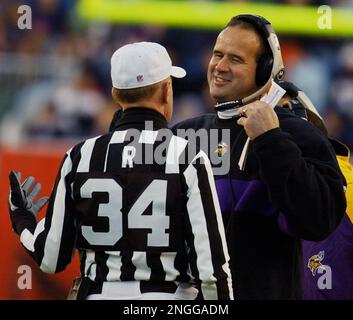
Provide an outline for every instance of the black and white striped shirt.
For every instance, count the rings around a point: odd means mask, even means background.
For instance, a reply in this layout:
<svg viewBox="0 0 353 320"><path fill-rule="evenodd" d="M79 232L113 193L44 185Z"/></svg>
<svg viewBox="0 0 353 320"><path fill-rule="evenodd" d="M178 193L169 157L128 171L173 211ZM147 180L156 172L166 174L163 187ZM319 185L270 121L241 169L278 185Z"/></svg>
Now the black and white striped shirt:
<svg viewBox="0 0 353 320"><path fill-rule="evenodd" d="M45 218L36 225L28 227L21 232L21 241L34 258L44 272L54 273L63 270L72 258L75 247L80 251L81 271L96 282L137 280L186 282L192 279L200 284L202 294L205 299L228 299L233 297L230 272L228 264L229 259L224 230L211 167L205 152L195 149L192 157L192 148L185 139L165 133L167 125L163 117L157 112L142 108L134 108L126 111L113 132L84 141L67 152L58 173ZM153 124L151 130L144 130L147 119Z"/></svg>

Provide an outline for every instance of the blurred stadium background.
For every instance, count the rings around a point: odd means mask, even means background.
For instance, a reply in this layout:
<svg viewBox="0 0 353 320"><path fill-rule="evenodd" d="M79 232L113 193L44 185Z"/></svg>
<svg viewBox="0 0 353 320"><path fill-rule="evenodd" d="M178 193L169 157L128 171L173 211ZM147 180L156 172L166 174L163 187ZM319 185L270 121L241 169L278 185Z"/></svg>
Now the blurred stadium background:
<svg viewBox="0 0 353 320"><path fill-rule="evenodd" d="M189 74L181 81L175 81L175 111L173 123L211 110L212 103L209 97L206 79L206 68L215 39L221 27L234 15L241 13L262 14L270 20L279 36L286 69L286 78L304 90L313 101L324 118L331 136L339 139L353 149L353 0L340 0L313 1L309 0L207 1L167 1L69 0L0 0L0 158L1 190L0 209L3 216L0 220L0 250L1 254L0 281L0 299L65 299L73 277L79 273L77 259L66 271L56 276L42 274L25 253L11 227L7 214L8 170L13 169L22 171L24 176L32 174L42 182L44 194L49 194L59 165L65 150L82 139L106 132L115 109L110 97L110 57L114 50L124 44L137 41L156 41L166 46L176 64L184 67ZM32 266L32 290L22 290L18 289L18 268L22 265ZM22 5L29 5L32 10L32 30L22 30L18 28L18 8ZM317 22L320 16L317 9L321 4L332 7L332 29L318 29Z"/></svg>

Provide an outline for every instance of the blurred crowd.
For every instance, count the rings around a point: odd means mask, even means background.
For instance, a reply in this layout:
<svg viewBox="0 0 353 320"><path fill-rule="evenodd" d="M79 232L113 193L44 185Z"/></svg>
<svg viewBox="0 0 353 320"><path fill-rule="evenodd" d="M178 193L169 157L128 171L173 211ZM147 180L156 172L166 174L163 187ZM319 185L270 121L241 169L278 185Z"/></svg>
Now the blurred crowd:
<svg viewBox="0 0 353 320"><path fill-rule="evenodd" d="M69 138L80 139L106 132L113 114L116 109L110 95L111 86L110 75L110 57L117 48L129 42L142 41L156 41L166 46L175 64L184 67L188 73L185 79L174 81L175 89L175 98L173 123L206 112L211 112L213 102L209 99L206 77L206 70L214 42L219 31L176 29L147 26L123 26L83 21L78 17L75 11L76 0L0 0L0 125L1 143L12 142L27 138L47 140L55 138ZM296 38L279 35L286 69L286 79L292 81L306 92L323 116L331 136L340 139L353 149L353 39ZM24 3L32 7L32 30L20 30L17 25L19 16L18 7ZM260 0L256 2L320 5L320 4L353 6L353 0L343 1L291 0L283 1Z"/></svg>

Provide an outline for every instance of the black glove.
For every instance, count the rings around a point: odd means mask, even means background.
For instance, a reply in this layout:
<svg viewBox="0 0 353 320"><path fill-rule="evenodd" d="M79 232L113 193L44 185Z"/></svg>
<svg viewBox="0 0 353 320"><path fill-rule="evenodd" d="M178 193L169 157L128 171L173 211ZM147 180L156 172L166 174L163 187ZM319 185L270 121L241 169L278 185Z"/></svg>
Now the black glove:
<svg viewBox="0 0 353 320"><path fill-rule="evenodd" d="M30 223L30 229L33 229L33 223L36 224L36 217L38 213L50 198L44 197L35 202L35 199L40 192L41 188L41 183L35 183L34 185L35 180L33 176L28 177L21 185L21 172L16 173L11 171L9 175L10 185L10 190L8 203L10 211L10 216L14 230L19 234L20 234L25 227L27 223Z"/></svg>

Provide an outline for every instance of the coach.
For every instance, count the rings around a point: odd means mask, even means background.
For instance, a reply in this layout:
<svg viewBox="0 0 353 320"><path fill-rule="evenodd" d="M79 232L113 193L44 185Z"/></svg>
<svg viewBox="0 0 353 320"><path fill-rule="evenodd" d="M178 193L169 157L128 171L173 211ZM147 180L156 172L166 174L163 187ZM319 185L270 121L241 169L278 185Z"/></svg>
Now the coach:
<svg viewBox="0 0 353 320"><path fill-rule="evenodd" d="M267 90L272 80L282 80L284 69L278 40L269 22L262 17L251 15L240 15L233 18L219 34L214 47L207 74L210 93L217 103L216 108L217 114L209 114L177 124L173 129L190 128L222 129L227 128L231 131L231 145L225 148L220 144L223 153L230 152L231 169L227 175L215 176L217 189L226 230L228 245L230 253L234 292L238 299L302 299L300 283L301 259L301 239L316 241L324 239L334 230L339 223L345 211L344 181L339 170L334 151L326 138L312 125L282 108L273 109L267 103L258 101ZM251 139L249 150L243 171L237 166L247 137Z"/></svg>

